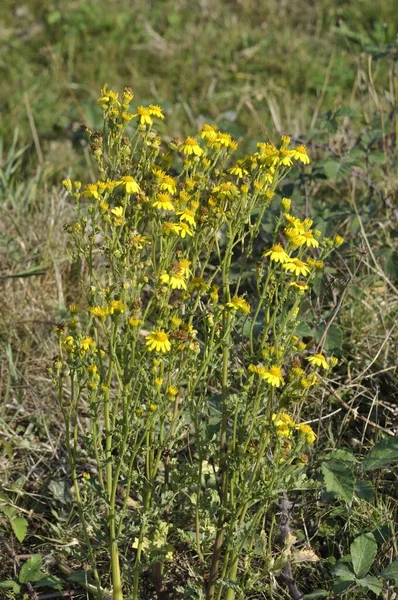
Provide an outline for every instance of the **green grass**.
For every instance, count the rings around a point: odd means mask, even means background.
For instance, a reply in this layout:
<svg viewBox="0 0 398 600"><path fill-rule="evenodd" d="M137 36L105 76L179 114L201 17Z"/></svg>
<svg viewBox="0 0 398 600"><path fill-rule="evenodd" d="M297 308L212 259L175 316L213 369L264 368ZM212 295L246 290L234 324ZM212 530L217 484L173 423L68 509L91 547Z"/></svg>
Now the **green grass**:
<svg viewBox="0 0 398 600"><path fill-rule="evenodd" d="M292 176L283 191L325 231L342 233L347 239L319 286L306 326L308 339L318 336L338 305L341 311L334 321L335 351L342 361L336 375L325 384L324 394L303 410L308 419L318 419L319 448L311 459L314 478L319 480L319 463L335 448L351 449L358 457L395 426L398 393L396 359L398 343L397 148L397 24L394 0L291 2L154 0L76 1L65 2L28 0L22 4L12 0L1 5L0 102L2 109L0 163L0 435L1 482L5 491L29 518L29 534L18 553L59 553L77 570L84 564L84 549L70 542L80 536L68 493L64 441L47 370L56 351L53 325L65 316L65 307L76 299L78 275L68 261L64 224L73 218L73 209L59 183L66 175L88 181L94 177L93 164L75 123L100 127L101 112L95 101L104 82L117 89L131 84L139 104L153 102L163 106L168 122L160 127L171 136L192 134L202 122L214 122L240 140L242 151L253 148L253 141L284 132L307 141L313 166ZM291 524L322 556L322 565L298 566L295 572L306 579L306 590L328 586L331 562L345 553L354 537L377 526L390 528L392 534L379 547L378 572L397 556L396 521L397 502L393 472L387 469L369 477L376 493L373 501L358 500L351 506L306 492L307 510ZM13 564L9 556L1 566L0 580L12 576ZM373 594L358 590L350 598L373 598ZM0 533L10 540L6 522L0 519ZM286 598L284 589L277 586L274 599ZM65 579L59 563L50 569ZM339 116L333 113L342 106L349 110Z"/></svg>

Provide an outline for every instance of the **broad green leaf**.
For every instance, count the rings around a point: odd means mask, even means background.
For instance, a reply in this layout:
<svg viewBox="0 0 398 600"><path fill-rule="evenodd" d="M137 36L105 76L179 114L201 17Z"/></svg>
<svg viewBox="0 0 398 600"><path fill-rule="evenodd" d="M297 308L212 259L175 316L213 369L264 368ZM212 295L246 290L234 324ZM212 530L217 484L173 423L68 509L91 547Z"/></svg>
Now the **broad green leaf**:
<svg viewBox="0 0 398 600"><path fill-rule="evenodd" d="M352 502L355 480L353 473L347 464L340 460L330 460L322 463L321 467L327 491L335 494L340 499L348 502Z"/></svg>
<svg viewBox="0 0 398 600"><path fill-rule="evenodd" d="M350 547L350 550L354 571L357 578L363 578L368 572L377 554L377 543L373 534L371 533L366 533L356 538L352 543Z"/></svg>
<svg viewBox="0 0 398 600"><path fill-rule="evenodd" d="M334 575L342 578L343 579L353 581L355 580L355 576L351 568L347 563L340 561L338 562L337 562L333 569L333 571Z"/></svg>
<svg viewBox="0 0 398 600"><path fill-rule="evenodd" d="M5 589L12 590L17 595L20 591L20 587L18 583L12 580L7 580L3 581L0 581L0 589Z"/></svg>
<svg viewBox="0 0 398 600"><path fill-rule="evenodd" d="M383 586L381 582L374 576L369 575L359 579L357 577L356 582L356 583L362 587L369 589L374 592L374 593L379 594L382 592Z"/></svg>
<svg viewBox="0 0 398 600"><path fill-rule="evenodd" d="M381 574L381 577L386 580L395 580L398 584L398 560L393 562L387 567L385 568Z"/></svg>
<svg viewBox="0 0 398 600"><path fill-rule="evenodd" d="M25 518L21 517L18 517L11 520L11 525L14 533L19 542L23 542L26 536L27 531L28 523Z"/></svg>
<svg viewBox="0 0 398 600"><path fill-rule="evenodd" d="M387 160L387 156L382 152L371 152L369 155L368 159L370 163L379 164L385 164Z"/></svg>
<svg viewBox="0 0 398 600"><path fill-rule="evenodd" d="M333 593L336 594L340 594L346 590L352 585L354 581L350 579L346 579L342 577L337 577L334 582L333 587Z"/></svg>
<svg viewBox="0 0 398 600"><path fill-rule="evenodd" d="M36 582L39 581L47 575L41 572L42 563L42 559L40 555L37 554L30 557L22 567L19 575L19 579L20 583Z"/></svg>
<svg viewBox="0 0 398 600"><path fill-rule="evenodd" d="M339 449L334 451L328 456L328 460L337 460L348 463L357 463L358 459L350 452L345 450Z"/></svg>
<svg viewBox="0 0 398 600"><path fill-rule="evenodd" d="M350 165L342 160L334 159L329 159L324 162L323 167L326 175L328 179L334 179L339 180L348 177L350 174Z"/></svg>
<svg viewBox="0 0 398 600"><path fill-rule="evenodd" d="M367 481L356 481L354 490L355 490L356 495L360 498L369 502L373 500L374 496L374 488L371 482Z"/></svg>
<svg viewBox="0 0 398 600"><path fill-rule="evenodd" d="M398 461L398 437L390 437L385 439L384 439L377 443L366 456L363 462L363 468L365 471L369 471L386 467Z"/></svg>

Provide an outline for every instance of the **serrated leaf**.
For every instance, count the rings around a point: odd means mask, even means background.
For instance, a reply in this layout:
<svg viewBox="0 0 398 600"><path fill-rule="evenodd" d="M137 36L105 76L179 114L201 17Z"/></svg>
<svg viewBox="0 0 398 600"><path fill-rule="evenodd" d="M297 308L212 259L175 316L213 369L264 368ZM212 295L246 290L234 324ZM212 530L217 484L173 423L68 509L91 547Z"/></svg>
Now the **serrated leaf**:
<svg viewBox="0 0 398 600"><path fill-rule="evenodd" d="M324 162L323 166L326 176L330 179L334 179L339 180L348 177L350 174L350 165L346 163L342 160L334 159L329 159Z"/></svg>
<svg viewBox="0 0 398 600"><path fill-rule="evenodd" d="M348 502L352 501L354 489L355 479L352 471L345 462L338 460L332 460L322 463L321 467L327 491L334 493L339 498Z"/></svg>
<svg viewBox="0 0 398 600"><path fill-rule="evenodd" d="M350 546L350 550L354 572L357 578L363 578L368 572L377 554L377 543L373 534L371 533L366 533L356 538Z"/></svg>
<svg viewBox="0 0 398 600"><path fill-rule="evenodd" d="M0 589L5 589L12 590L15 594L19 593L21 588L20 587L18 583L12 580L6 580L4 581L0 581Z"/></svg>
<svg viewBox="0 0 398 600"><path fill-rule="evenodd" d="M377 578L378 577L368 575L368 576L358 579L357 577L356 582L356 583L362 587L369 589L375 593L380 594L383 589L383 585L382 584Z"/></svg>
<svg viewBox="0 0 398 600"><path fill-rule="evenodd" d="M389 466L398 460L398 437L389 437L378 442L367 455L364 460L362 466L365 471L369 471L378 469Z"/></svg>
<svg viewBox="0 0 398 600"><path fill-rule="evenodd" d="M40 555L37 554L32 556L25 562L20 571L19 575L19 579L20 583L36 582L45 577L46 575L41 572L42 563L42 559Z"/></svg>
<svg viewBox="0 0 398 600"><path fill-rule="evenodd" d="M28 523L25 518L21 517L18 517L11 520L11 525L14 533L19 542L23 542L26 536L28 525Z"/></svg>
<svg viewBox="0 0 398 600"><path fill-rule="evenodd" d="M381 577L386 580L395 580L398 584L398 561L394 561L387 567L383 571L381 574Z"/></svg>

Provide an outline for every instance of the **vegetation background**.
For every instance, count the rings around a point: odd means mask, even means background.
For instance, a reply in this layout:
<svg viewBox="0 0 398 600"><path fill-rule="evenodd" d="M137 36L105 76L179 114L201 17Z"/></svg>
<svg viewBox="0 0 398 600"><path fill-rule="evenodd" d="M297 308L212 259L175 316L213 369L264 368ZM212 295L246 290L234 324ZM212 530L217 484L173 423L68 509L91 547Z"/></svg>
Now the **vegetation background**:
<svg viewBox="0 0 398 600"><path fill-rule="evenodd" d="M312 161L311 169L295 173L280 192L294 200L321 231L342 234L347 239L317 287L310 319L303 323L301 335L318 340L328 331L327 350L340 358L340 366L308 409L318 433L318 443L311 459L314 473L334 451L349 451L359 459L377 442L396 433L398 408L397 357L398 346L397 123L397 6L393 0L260 1L252 0L134 0L6 1L0 6L1 136L0 165L0 459L2 489L29 521L29 533L18 553L73 554L75 522L71 512L63 434L47 369L57 349L53 326L66 315L66 308L78 295L77 275L69 265L64 227L74 210L59 182L66 177L94 180L94 167L79 124L101 126L101 111L95 100L104 81L116 90L130 84L140 104L161 104L167 117L160 130L172 136L191 135L204 122L216 123L240 141L242 150L254 150L256 141L284 133L307 145ZM379 532L375 572L380 573L398 554L396 531L397 497L393 471L388 467L358 478L354 501L344 501L344 494L306 499L306 523L311 523L310 539L322 561L310 567L309 589L328 586L334 561L348 553L351 541L362 532ZM5 545L1 550L0 579L13 576L13 558ZM350 598L374 598L372 590L351 591ZM393 587L387 583L382 592L385 598L395 599ZM6 521L0 521L3 538L9 539ZM295 526L298 532L306 526L299 516Z"/></svg>

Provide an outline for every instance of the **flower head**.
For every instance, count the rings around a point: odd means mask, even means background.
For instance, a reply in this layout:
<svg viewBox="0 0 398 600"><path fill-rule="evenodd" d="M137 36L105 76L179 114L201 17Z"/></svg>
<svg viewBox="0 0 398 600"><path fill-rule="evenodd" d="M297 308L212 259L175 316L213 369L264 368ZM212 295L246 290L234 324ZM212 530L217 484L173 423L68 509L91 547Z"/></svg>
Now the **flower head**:
<svg viewBox="0 0 398 600"><path fill-rule="evenodd" d="M291 259L284 249L281 244L274 244L272 248L267 251L263 253L262 258L269 256L271 261L278 262L282 264L289 262Z"/></svg>
<svg viewBox="0 0 398 600"><path fill-rule="evenodd" d="M329 370L329 366L324 355L320 353L314 355L306 358L312 364L316 366L322 367L327 370L328 368Z"/></svg>
<svg viewBox="0 0 398 600"><path fill-rule="evenodd" d="M146 336L146 346L150 352L155 351L163 353L169 352L171 348L171 344L168 337L167 333L161 330L155 330Z"/></svg>
<svg viewBox="0 0 398 600"><path fill-rule="evenodd" d="M312 445L315 441L317 436L316 435L312 429L308 424L300 424L296 426L296 428L304 437L305 441L308 445Z"/></svg>
<svg viewBox="0 0 398 600"><path fill-rule="evenodd" d="M184 278L182 272L174 272L169 275L168 273L163 273L160 278L163 283L171 287L171 289L182 289L186 290L187 286Z"/></svg>
<svg viewBox="0 0 398 600"><path fill-rule="evenodd" d="M159 194L158 194L154 203L153 204L154 207L159 209L162 210L175 211L175 208L170 195L167 193L161 193Z"/></svg>
<svg viewBox="0 0 398 600"><path fill-rule="evenodd" d="M243 298L242 297L234 296L231 300L231 301L225 304L229 308L246 313L250 313L250 306L248 302Z"/></svg>
<svg viewBox="0 0 398 600"><path fill-rule="evenodd" d="M297 276L301 275L305 276L306 275L310 272L308 265L304 262L297 258L290 258L288 262L283 265L283 268L288 271L293 273Z"/></svg>
<svg viewBox="0 0 398 600"><path fill-rule="evenodd" d="M198 142L195 138L189 137L188 136L178 149L187 155L195 155L199 157L203 154L203 151Z"/></svg>
<svg viewBox="0 0 398 600"><path fill-rule="evenodd" d="M268 383L273 387L279 387L284 384L284 380L282 374L282 368L275 366L273 366L268 369L265 372L261 377Z"/></svg>
<svg viewBox="0 0 398 600"><path fill-rule="evenodd" d="M130 176L126 176L122 177L119 183L125 186L125 190L127 194L129 194L136 193L140 191L140 188L134 177Z"/></svg>

